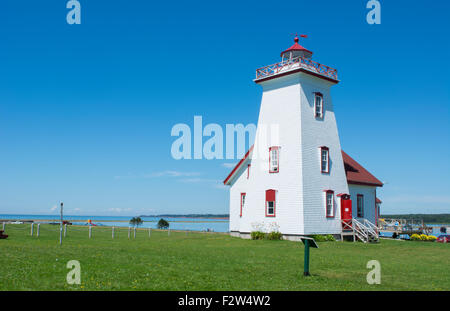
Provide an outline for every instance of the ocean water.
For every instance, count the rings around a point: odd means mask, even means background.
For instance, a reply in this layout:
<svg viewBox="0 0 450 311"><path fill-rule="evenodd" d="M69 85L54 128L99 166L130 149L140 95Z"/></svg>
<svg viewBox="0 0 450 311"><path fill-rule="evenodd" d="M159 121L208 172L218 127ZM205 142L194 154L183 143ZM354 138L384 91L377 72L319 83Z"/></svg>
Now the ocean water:
<svg viewBox="0 0 450 311"><path fill-rule="evenodd" d="M144 222L139 228L157 228L157 222L162 218L168 221L171 229L176 230L207 231L222 232L229 232L229 223L228 219L214 219L174 217L140 217ZM134 216L80 216L68 215L63 217L63 219L71 222L75 225L88 225L88 220L90 219L92 223L98 226L104 226L129 227L129 220ZM0 214L0 220L33 220L37 221L41 220L47 222L59 222L59 215L22 215Z"/></svg>
<svg viewBox="0 0 450 311"><path fill-rule="evenodd" d="M163 218L169 222L171 229L176 230L207 231L222 232L229 232L229 220L225 219L213 219L193 218L173 217L141 217L144 222L139 228L157 228L157 223L160 218ZM89 218L92 222L92 223L98 226L104 226L129 227L129 220L134 216L80 216L68 215L63 217L75 225L88 225ZM24 215L0 214L0 220L43 220L51 222L59 222L59 215ZM432 235L437 237L442 234L439 229L442 227L450 228L449 224L428 224L427 226L433 227ZM380 236L391 237L393 233L381 233ZM406 236L402 235L401 238L409 238ZM450 235L450 229L446 233Z"/></svg>

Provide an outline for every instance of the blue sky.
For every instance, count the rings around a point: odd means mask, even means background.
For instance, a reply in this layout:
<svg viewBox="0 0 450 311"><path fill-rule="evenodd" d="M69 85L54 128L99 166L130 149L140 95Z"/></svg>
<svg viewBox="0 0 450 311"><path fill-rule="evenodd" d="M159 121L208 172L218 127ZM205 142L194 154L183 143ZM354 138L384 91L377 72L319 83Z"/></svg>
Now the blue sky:
<svg viewBox="0 0 450 311"><path fill-rule="evenodd" d="M285 4L273 1L130 1L80 0L82 7L82 25L67 25L65 1L30 1L25 4L14 0L3 0L0 6L0 213L54 214L53 207L61 200L65 202L66 213L77 215L128 215L162 213L228 213L228 190L219 184L230 171L224 160L174 160L171 156L171 127L177 123L193 124L194 115L203 115L203 123L256 123L262 90L252 81L256 68L279 61L279 53L292 45L292 33L299 32L309 36L300 43L315 53L313 59L338 69L341 82L333 88L332 94L342 148L386 184L379 192L384 213L450 212L450 113L449 18L450 4L446 1L381 1L381 25L367 25L366 20L366 0L338 1L295 1Z"/></svg>

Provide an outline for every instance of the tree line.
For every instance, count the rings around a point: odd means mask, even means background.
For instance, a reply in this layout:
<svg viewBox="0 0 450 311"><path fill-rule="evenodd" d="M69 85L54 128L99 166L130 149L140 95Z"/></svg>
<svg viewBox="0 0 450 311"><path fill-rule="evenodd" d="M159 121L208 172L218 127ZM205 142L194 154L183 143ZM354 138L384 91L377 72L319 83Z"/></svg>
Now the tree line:
<svg viewBox="0 0 450 311"><path fill-rule="evenodd" d="M382 215L381 218L392 218L397 219L416 220L423 220L425 224L426 223L445 224L450 224L450 214L394 214L390 215Z"/></svg>

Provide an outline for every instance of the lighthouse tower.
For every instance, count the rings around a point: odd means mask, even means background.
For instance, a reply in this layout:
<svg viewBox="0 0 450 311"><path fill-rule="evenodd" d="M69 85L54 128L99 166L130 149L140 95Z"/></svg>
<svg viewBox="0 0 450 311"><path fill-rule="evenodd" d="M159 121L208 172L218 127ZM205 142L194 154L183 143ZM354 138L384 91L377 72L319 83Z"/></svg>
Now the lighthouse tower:
<svg viewBox="0 0 450 311"><path fill-rule="evenodd" d="M247 153L225 180L223 184L230 185L230 232L242 236L254 231L275 228L287 238L312 234L340 234L342 230L340 211L340 197L349 193L334 110L330 93L331 87L339 82L336 70L312 60L313 53L299 44L299 38L295 36L294 45L281 53L281 62L257 69L254 82L261 86L263 90L255 142Z"/></svg>

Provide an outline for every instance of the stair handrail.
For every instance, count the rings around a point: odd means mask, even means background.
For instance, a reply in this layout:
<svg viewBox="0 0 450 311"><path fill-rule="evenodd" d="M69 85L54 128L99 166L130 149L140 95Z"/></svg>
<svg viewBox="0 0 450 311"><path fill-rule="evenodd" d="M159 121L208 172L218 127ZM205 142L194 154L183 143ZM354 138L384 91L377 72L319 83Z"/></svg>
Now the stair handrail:
<svg viewBox="0 0 450 311"><path fill-rule="evenodd" d="M375 237L378 239L379 237L377 227L372 223L366 219L365 218L363 222L368 231Z"/></svg>
<svg viewBox="0 0 450 311"><path fill-rule="evenodd" d="M363 239L364 242L368 241L369 237L366 226L362 224L362 223L355 219L352 220L352 225L354 230L357 234L362 235Z"/></svg>
<svg viewBox="0 0 450 311"><path fill-rule="evenodd" d="M352 222L352 219L341 219L342 226L342 230L353 230L351 222Z"/></svg>

